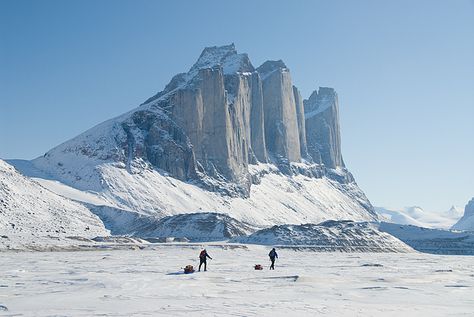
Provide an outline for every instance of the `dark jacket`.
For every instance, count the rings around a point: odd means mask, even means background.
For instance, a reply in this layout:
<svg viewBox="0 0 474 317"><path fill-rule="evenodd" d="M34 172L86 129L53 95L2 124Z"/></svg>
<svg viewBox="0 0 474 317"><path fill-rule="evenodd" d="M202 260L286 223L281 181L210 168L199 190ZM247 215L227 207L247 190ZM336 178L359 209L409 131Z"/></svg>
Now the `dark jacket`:
<svg viewBox="0 0 474 317"><path fill-rule="evenodd" d="M200 253L199 257L201 261L206 261L206 257L207 258L213 259L208 255L207 251L204 250Z"/></svg>
<svg viewBox="0 0 474 317"><path fill-rule="evenodd" d="M274 259L279 257L278 256L277 252L273 249L272 249L269 254L270 259Z"/></svg>

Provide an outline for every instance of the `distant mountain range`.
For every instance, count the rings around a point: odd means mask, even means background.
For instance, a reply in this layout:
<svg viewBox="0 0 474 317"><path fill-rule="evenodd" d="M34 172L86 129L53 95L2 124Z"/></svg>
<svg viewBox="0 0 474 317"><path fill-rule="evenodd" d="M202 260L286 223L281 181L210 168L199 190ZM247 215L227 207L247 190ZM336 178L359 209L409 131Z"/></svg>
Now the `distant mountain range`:
<svg viewBox="0 0 474 317"><path fill-rule="evenodd" d="M393 208L375 207L376 212L378 213L382 220L389 222L407 225L412 225L422 227L448 229L452 227L463 215L463 211L460 207L452 206L447 212L439 213L425 210L418 206L414 206L397 209Z"/></svg>

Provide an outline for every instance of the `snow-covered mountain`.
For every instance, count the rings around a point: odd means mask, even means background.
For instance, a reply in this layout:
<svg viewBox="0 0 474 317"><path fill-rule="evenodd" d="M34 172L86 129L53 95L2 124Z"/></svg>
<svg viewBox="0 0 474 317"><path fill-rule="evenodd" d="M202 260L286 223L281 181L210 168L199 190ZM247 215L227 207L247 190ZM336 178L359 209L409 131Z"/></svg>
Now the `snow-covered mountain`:
<svg viewBox="0 0 474 317"><path fill-rule="evenodd" d="M305 247L320 251L368 252L412 252L413 250L404 243L389 234L378 230L378 225L365 222L339 221L326 221L319 224L285 225L276 226L258 231L248 236L235 238L230 241L243 243L299 247Z"/></svg>
<svg viewBox="0 0 474 317"><path fill-rule="evenodd" d="M457 221L458 220L462 217L464 213L464 209L462 207L456 206L453 205L450 209L446 211L441 213L442 216L447 218L452 219Z"/></svg>
<svg viewBox="0 0 474 317"><path fill-rule="evenodd" d="M18 173L15 168L0 159L0 249L17 249L25 246L29 248L42 247L46 245L62 244L66 240L76 237L92 238L101 235L109 235L101 220L82 205L53 193L36 182Z"/></svg>
<svg viewBox="0 0 474 317"><path fill-rule="evenodd" d="M473 231L474 233L474 198L472 198L465 207L464 214L460 220L455 224L453 225L453 229L460 230Z"/></svg>
<svg viewBox="0 0 474 317"><path fill-rule="evenodd" d="M461 216L459 208L453 206L448 211L441 213L427 211L418 206L412 206L399 209L379 207L375 207L376 211L383 220L393 223L407 225L412 225L420 227L433 228L449 229Z"/></svg>
<svg viewBox="0 0 474 317"><path fill-rule="evenodd" d="M157 218L185 213L207 211L227 214L240 221L260 226L288 223L319 222L329 219L347 219L359 221L372 221L378 218L372 206L343 163L340 144L337 94L331 88L321 88L304 102L297 88L293 86L289 68L281 61L267 61L256 69L246 54L239 54L233 45L206 48L188 72L176 75L164 89L130 112L100 124L78 136L50 150L43 156L32 161L28 168L24 163L16 166L26 174L35 169L35 176L61 182L61 188L52 182L43 182L44 186L54 185L50 189L61 191L68 186L67 193L82 191L87 204L91 195L101 203L93 203Z"/></svg>

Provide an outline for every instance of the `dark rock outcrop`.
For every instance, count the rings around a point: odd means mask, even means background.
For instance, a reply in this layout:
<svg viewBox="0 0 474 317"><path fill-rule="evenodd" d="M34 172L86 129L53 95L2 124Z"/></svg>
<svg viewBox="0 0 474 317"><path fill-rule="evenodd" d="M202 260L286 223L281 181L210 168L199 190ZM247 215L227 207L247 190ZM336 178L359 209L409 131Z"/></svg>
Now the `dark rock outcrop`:
<svg viewBox="0 0 474 317"><path fill-rule="evenodd" d="M175 177L182 180L193 178L197 177L194 156L191 143L183 130L174 121L170 120L167 116L148 111L138 111L133 113L129 120L123 122L122 126L127 136L125 147L125 153L128 158L127 167L130 171L130 162L133 157L140 157L149 161L152 165L168 172Z"/></svg>

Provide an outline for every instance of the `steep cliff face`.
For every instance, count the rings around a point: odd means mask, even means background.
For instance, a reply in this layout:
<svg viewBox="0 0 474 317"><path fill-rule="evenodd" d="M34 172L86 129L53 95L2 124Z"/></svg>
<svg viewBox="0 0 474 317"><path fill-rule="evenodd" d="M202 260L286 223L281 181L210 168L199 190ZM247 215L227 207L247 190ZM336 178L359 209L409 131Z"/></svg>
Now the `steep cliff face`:
<svg viewBox="0 0 474 317"><path fill-rule="evenodd" d="M257 125L263 118L261 99L261 85L252 65L246 54L237 54L234 45L206 48L188 73L172 80L162 93L157 94L155 99L149 99L145 105L155 103L169 114L171 119L184 129L192 145L197 167L208 176L223 182L231 182L236 184L244 194L249 192L251 181L248 171L249 159L252 163L257 163L257 156L262 160L266 159L265 145ZM256 114L253 140L251 116L252 111ZM252 149L252 141L256 147L256 155ZM192 174L188 173L187 178L194 178Z"/></svg>
<svg viewBox="0 0 474 317"><path fill-rule="evenodd" d="M299 91L297 87L293 86L293 92L295 101L298 126L299 137L300 147L300 151L301 157L311 161L311 159L308 154L307 143L305 123L304 109L303 100Z"/></svg>
<svg viewBox="0 0 474 317"><path fill-rule="evenodd" d="M168 119L168 117L156 112L144 111L137 111L132 114L130 118L121 124L127 136L126 144L124 146L125 154L127 158L127 169L131 172L131 162L134 157L140 157L148 161L154 166L170 173L175 177L182 180L193 178L197 176L196 171L194 154L192 150L192 146L184 131L173 121Z"/></svg>
<svg viewBox="0 0 474 317"><path fill-rule="evenodd" d="M263 103L263 97L262 84L260 76L257 72L253 72L251 78L251 83L252 101L250 118L251 136L251 141L253 152L255 156L258 161L264 163L268 162L267 146L265 140L265 123Z"/></svg>
<svg viewBox="0 0 474 317"><path fill-rule="evenodd" d="M301 158L296 106L293 91L293 87L289 70L281 60L279 61L267 61L259 67L257 69L262 79L264 112L265 122L265 140L268 151L272 153L276 160L280 160L292 162L299 162Z"/></svg>
<svg viewBox="0 0 474 317"><path fill-rule="evenodd" d="M341 151L340 131L339 122L339 108L337 94L333 88L320 87L318 91L314 91L308 100L304 100L305 122L308 151L315 162L321 163L330 168L344 167Z"/></svg>

